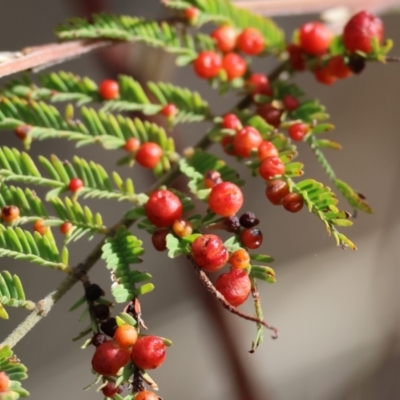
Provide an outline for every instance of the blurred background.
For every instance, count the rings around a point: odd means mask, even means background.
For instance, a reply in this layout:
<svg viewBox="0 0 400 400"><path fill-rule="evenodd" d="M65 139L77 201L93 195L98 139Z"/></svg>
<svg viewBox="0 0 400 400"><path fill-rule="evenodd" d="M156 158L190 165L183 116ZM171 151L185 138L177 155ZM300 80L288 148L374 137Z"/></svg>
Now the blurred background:
<svg viewBox="0 0 400 400"><path fill-rule="evenodd" d="M274 342L265 331L265 340L254 355L248 353L255 334L255 326L228 313L206 292L185 260L171 260L153 250L146 233L138 232L148 249L141 267L153 274L156 290L142 298L143 316L150 333L170 338L174 343L163 366L150 374L160 386L160 396L166 400L236 399L241 400L392 400L400 398L400 249L399 175L400 119L398 95L400 84L400 64L381 65L372 62L361 75L328 87L318 84L310 74L297 75L296 82L313 98L317 96L326 107L337 129L328 136L344 145L341 152L325 152L338 176L365 195L374 209L372 216L359 213L352 228L344 228L345 233L357 244L358 251L343 250L328 236L321 222L306 211L290 215L282 208L272 206L265 198L264 187L240 165L240 173L246 180L244 210L254 211L260 220L265 239L261 251L273 256L277 280L275 285L259 285L266 320L279 328L280 338ZM84 293L79 283L58 304L40 324L15 347L16 354L29 369L30 378L24 384L33 399L98 399L102 396L94 390L83 392L83 388L94 380L90 364L93 348L82 351L79 342L71 341L87 324L78 322L79 312L67 313L68 308ZM23 0L3 1L0 16L0 51L14 51L29 46L53 42L52 29L68 17L106 10L126 14L158 18L165 12L157 0L69 1ZM206 84L196 79L190 67L176 70L172 56L138 45L119 45L52 68L56 70L63 69L89 76L98 82L105 78L114 78L120 72L132 74L138 80L165 80L200 91L211 104L216 114L228 111L238 100L234 95L218 98ZM299 1L247 1L260 12L268 14L269 5L289 38L293 30L306 21L317 19L322 5L311 1L301 2L308 6L299 10ZM63 278L62 274L25 263L1 259L0 267L18 274L24 282L28 298L37 301L56 287ZM152 182L152 176L139 168L129 170L114 166L121 154L103 151L99 146L79 149L80 156L100 162L110 171L116 168L123 175L133 177L139 192ZM394 2L361 1L345 2L354 5L353 11L367 5L371 10L382 12L387 37L400 44L399 14L389 12ZM46 141L32 144L32 154L55 154L62 159L71 159L76 152L73 142ZM208 127L204 124L179 125L175 132L178 148L182 149L197 141ZM306 145L299 144L300 160L305 163L306 176L330 184ZM104 216L106 224L111 224L120 218L122 206L101 201L90 204ZM10 321L0 321L1 337L5 337L27 314L23 310L11 310ZM90 274L90 280L106 288L111 284L109 274L100 261ZM69 250L73 265L82 260L94 243L83 240ZM21 144L11 132L1 134L1 144L21 148ZM267 72L274 68L274 62L268 59L253 65L256 71ZM400 48L396 44L391 54L400 55ZM217 145L211 150L225 158ZM338 1L327 1L325 5L341 5ZM251 301L242 309L251 313ZM339 205L351 212L343 200ZM238 166L232 158L228 162Z"/></svg>

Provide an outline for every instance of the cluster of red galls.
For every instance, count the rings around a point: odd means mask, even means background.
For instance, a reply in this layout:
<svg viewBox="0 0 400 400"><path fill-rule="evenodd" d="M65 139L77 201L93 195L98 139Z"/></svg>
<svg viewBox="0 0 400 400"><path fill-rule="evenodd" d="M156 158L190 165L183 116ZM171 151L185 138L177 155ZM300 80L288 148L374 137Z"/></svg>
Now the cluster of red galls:
<svg viewBox="0 0 400 400"><path fill-rule="evenodd" d="M106 397L113 398L115 394L121 393L124 389L122 385L116 387L115 382L120 371L130 360L138 368L142 370L148 370L157 368L164 362L166 355L166 346L160 337L150 335L144 336L140 336L135 326L128 324L118 325L116 318L110 316L110 306L102 302L96 302L104 293L102 289L96 284L90 284L85 289L85 293L86 299L90 302L91 312L101 330L92 337L91 342L96 348L91 363L94 371L103 376L104 384L101 389L103 393ZM155 393L147 391L140 391L135 398L135 400L158 400L158 396Z"/></svg>
<svg viewBox="0 0 400 400"><path fill-rule="evenodd" d="M210 35L214 40L218 49L224 55L222 56L217 52L208 50L200 52L192 65L197 76L203 79L211 79L216 77L223 71L228 81L245 76L247 69L247 62L243 57L234 51L237 50L246 55L254 56L259 54L265 49L265 43L263 35L256 29L251 27L243 29L239 34L233 26L225 25L215 29Z"/></svg>
<svg viewBox="0 0 400 400"><path fill-rule="evenodd" d="M258 169L259 174L267 183L266 196L274 204L283 204L284 208L292 212L300 211L303 206L303 200L300 194L294 193L289 193L289 188L287 183L282 180L277 181L276 177L285 174L285 165L279 157L279 153L277 148L271 141L265 140L257 129L251 126L246 126L242 127L241 122L237 116L233 114L228 114L223 117L222 127L234 131L234 135L227 135L222 138L221 143L226 153L244 158L249 158L255 151L260 162ZM294 140L302 140L309 128L306 124L297 122L289 126L289 136ZM280 189L278 193L275 189L278 185L278 181Z"/></svg>
<svg viewBox="0 0 400 400"><path fill-rule="evenodd" d="M209 209L214 213L222 217L222 221L218 224L220 228L236 234L243 248L237 249L230 254L219 236L212 234L204 234L197 237L191 244L191 255L198 267L207 272L214 272L219 270L229 263L232 268L230 272L222 274L217 278L215 287L233 307L240 306L248 297L251 290L251 283L248 274L250 267L250 255L246 249L257 249L262 243L263 237L262 233L256 226L259 222L252 213L247 212L239 217L235 216L243 204L243 195L241 190L235 183L222 181L220 173L216 171L210 171L205 174L204 181L205 186L211 189L208 200ZM166 250L166 237L170 232L179 237L189 236L194 231L189 221L182 219L183 207L179 197L167 190L156 190L150 197L145 206L145 212L150 222L158 228L152 235L153 246L160 251Z"/></svg>
<svg viewBox="0 0 400 400"><path fill-rule="evenodd" d="M164 362L166 355L166 347L163 340L159 337L150 335L144 336L139 336L134 326L128 325L122 325L117 327L113 336L113 340L107 340L97 346L91 362L94 371L105 377L105 384L102 388L102 391L105 396L111 398L116 394L123 392L123 386L116 387L114 383L120 369L124 367L131 360L136 367L143 370L151 370L157 368ZM136 395L135 400L159 400L158 396L154 392L143 390ZM95 340L91 340L95 344L97 344Z"/></svg>
<svg viewBox="0 0 400 400"><path fill-rule="evenodd" d="M313 71L316 79L320 82L328 85L332 84L339 78L346 78L355 73L359 73L363 69L364 63L362 58L357 57L351 58L357 52L361 52L367 55L373 51L373 39L379 44L383 43L384 27L382 21L378 18L365 11L361 11L353 16L347 23L344 28L342 36L343 44L347 53L346 55L337 55L330 58L327 63L322 61L316 65ZM301 71L307 68L307 60L311 57L322 57L328 53L333 36L329 29L323 24L319 22L308 22L300 27L298 34L298 44L290 44L287 48L290 57L290 61L293 69L297 71Z"/></svg>

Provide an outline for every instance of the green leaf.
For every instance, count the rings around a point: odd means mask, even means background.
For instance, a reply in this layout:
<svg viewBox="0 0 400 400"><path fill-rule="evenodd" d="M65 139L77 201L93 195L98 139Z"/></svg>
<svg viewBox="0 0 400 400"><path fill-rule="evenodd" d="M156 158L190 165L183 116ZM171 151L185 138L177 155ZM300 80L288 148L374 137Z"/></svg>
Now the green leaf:
<svg viewBox="0 0 400 400"><path fill-rule="evenodd" d="M338 201L335 195L330 188L312 179L308 179L301 181L296 184L289 179L288 182L292 191L299 193L303 198L305 204L310 212L314 213L324 224L329 235L330 233L336 240L337 244L344 247L348 247L354 250L356 249L353 243L342 234L337 231L335 225L342 226L349 226L353 223L348 220L350 214L338 210L336 206Z"/></svg>
<svg viewBox="0 0 400 400"><path fill-rule="evenodd" d="M69 267L61 262L60 255L53 237L50 230L43 236L36 232L32 235L29 231L25 231L18 227L14 228L0 225L0 257L8 257L18 259L25 260L54 269L63 270Z"/></svg>
<svg viewBox="0 0 400 400"><path fill-rule="evenodd" d="M253 265L253 263L250 272L250 276L257 279L262 280L268 283L274 283L276 282L275 273L273 269L265 266Z"/></svg>
<svg viewBox="0 0 400 400"><path fill-rule="evenodd" d="M12 275L7 271L2 271L0 274L0 306L2 309L2 313L0 313L0 317L8 319L8 316L3 306L8 306L12 307L25 308L29 310L33 310L36 306L34 302L26 300L24 290L21 281L17 275Z"/></svg>
<svg viewBox="0 0 400 400"><path fill-rule="evenodd" d="M138 287L138 283L140 283L151 278L151 274L144 274L137 270L131 270L129 264L136 264L141 262L140 256L144 253L142 242L129 232L125 227L121 227L115 236L108 238L102 248L102 257L106 262L106 266L112 273L113 282L111 291L117 303L123 303L131 300L137 296L150 292L154 286L148 283Z"/></svg>
<svg viewBox="0 0 400 400"><path fill-rule="evenodd" d="M335 179L334 183L342 194L353 208L360 210L369 214L372 214L373 210L362 197L351 188L348 184L343 181L339 179Z"/></svg>

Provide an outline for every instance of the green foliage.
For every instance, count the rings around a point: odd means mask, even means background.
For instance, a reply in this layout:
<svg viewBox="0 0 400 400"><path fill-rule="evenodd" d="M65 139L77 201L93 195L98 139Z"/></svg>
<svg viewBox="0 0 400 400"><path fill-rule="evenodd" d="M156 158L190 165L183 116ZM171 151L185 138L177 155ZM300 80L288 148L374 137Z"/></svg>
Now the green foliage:
<svg viewBox="0 0 400 400"><path fill-rule="evenodd" d="M275 53L281 52L285 48L284 33L272 20L253 13L245 9L240 9L232 5L230 1L224 0L164 0L164 4L170 7L180 9L185 9L193 5L201 11L199 17L195 20L196 25L201 25L205 23L212 22L220 24L229 24L234 26L239 29L250 27L256 28L263 34L266 43L267 51Z"/></svg>
<svg viewBox="0 0 400 400"><path fill-rule="evenodd" d="M213 45L212 40L200 34L191 36L192 35L182 33L180 29L166 22L161 22L146 20L142 18L127 16L119 16L108 14L100 14L92 16L93 22L89 22L85 19L79 18L71 18L66 24L59 26L56 30L56 34L58 38L63 40L107 38L116 40L141 42L153 47L160 48L168 52L182 56L187 60L194 59L197 54L197 50L208 48Z"/></svg>
<svg viewBox="0 0 400 400"><path fill-rule="evenodd" d="M369 214L372 214L372 209L364 199L357 193L345 182L337 178L330 164L321 150L321 148L329 148L336 149L340 148L340 144L328 140L316 139L315 135L321 133L331 130L333 126L329 124L321 124L316 126L315 126L307 136L306 140L310 146L318 160L329 177L350 205L356 210L360 210Z"/></svg>
<svg viewBox="0 0 400 400"><path fill-rule="evenodd" d="M113 177L114 183L118 190L113 188L110 177L102 166L92 161L88 162L81 158L75 156L72 163L67 162L63 162L53 155L48 159L42 156L39 157L39 161L47 172L50 178L46 178L42 176L31 157L25 152L20 152L16 149L11 149L7 147L0 147L0 177L3 182L7 182L11 181L29 184L33 184L53 188L46 195L47 199L58 196L68 190L68 185L71 179L77 177L83 181L84 187L77 193L85 198L98 198L122 200L136 202L136 197L132 180L130 179L123 181L117 173L113 173ZM40 213L38 215L47 216L43 208L33 192L26 190L25 193L21 190L15 189L10 189L14 195L10 194L6 196L8 200L15 199L17 203L22 205L23 210L27 210L28 214L37 209ZM0 194L7 193L5 189Z"/></svg>
<svg viewBox="0 0 400 400"><path fill-rule="evenodd" d="M137 285L150 279L151 275L147 273L136 270L131 270L128 264L136 264L141 262L140 256L145 253L142 247L142 242L139 240L125 228L121 227L115 236L107 239L102 249L102 257L105 261L108 269L112 271L112 293L117 303L124 303L130 301L135 297L152 291L154 287L152 283L147 283L141 286L137 287Z"/></svg>
<svg viewBox="0 0 400 400"><path fill-rule="evenodd" d="M222 180L232 182L239 186L244 184L244 181L240 179L238 173L232 168L225 164L226 163L214 155L198 149L196 149L194 153L189 157L180 161L180 171L189 178L188 186L192 193L196 195L200 199L204 200L207 199L210 191L204 184L204 174L209 171L214 170L218 171L221 175Z"/></svg>
<svg viewBox="0 0 400 400"><path fill-rule="evenodd" d="M330 188L312 179L307 179L296 183L289 181L292 191L296 192L301 194L308 209L311 212L318 216L325 225L329 235L332 234L335 239L337 244L345 248L356 249L355 245L344 235L337 231L336 226L348 227L352 225L352 221L349 220L350 214L343 211L339 211L336 205L338 201Z"/></svg>
<svg viewBox="0 0 400 400"><path fill-rule="evenodd" d="M50 198L50 202L54 209L57 215L60 219L60 223L67 221L72 223L72 227L66 238L65 243L69 243L71 241L75 241L87 234L90 238L94 237L97 233L105 233L106 229L103 223L102 216L97 212L94 216L90 209L86 206L82 207L77 201L73 201L69 198L65 198L64 201L57 197Z"/></svg>
<svg viewBox="0 0 400 400"><path fill-rule="evenodd" d="M5 346L0 349L0 371L4 371L9 377L11 382L10 381L9 392L7 393L1 393L1 400L16 400L21 397L25 397L29 396L29 392L23 388L20 382L28 377L27 374L27 369L18 359L13 353L9 346Z"/></svg>
<svg viewBox="0 0 400 400"><path fill-rule="evenodd" d="M211 117L207 101L203 100L198 92L193 91L170 84L149 82L148 86L150 91L154 96L157 104L151 102L141 84L129 76L121 75L118 80L120 91L120 96L116 100L103 101L99 94L97 84L87 77L82 77L63 71L42 75L40 79L42 87L36 85L26 76L21 80L14 79L1 94L8 98L18 97L37 101L42 100L54 102L77 102L78 106L91 102L103 102L102 111L140 111L147 115L153 115L159 113L164 105L171 103L176 104L179 113L170 121L174 124L188 122L197 122Z"/></svg>
<svg viewBox="0 0 400 400"><path fill-rule="evenodd" d="M21 260L24 260L51 268L61 270L65 270L69 267L62 262L57 246L50 230L43 236L36 232L32 234L28 231L23 230L20 228L6 227L0 224L0 257L8 257Z"/></svg>
<svg viewBox="0 0 400 400"><path fill-rule="evenodd" d="M5 130L14 129L22 125L30 124L29 138L42 140L52 138L64 139L77 141L77 147L98 143L107 149L120 149L130 137L137 137L141 143L151 141L159 144L163 151L162 161L155 167L154 171L159 174L170 169L170 158L174 158L174 143L172 138L168 137L164 129L156 124L141 120L137 118L133 119L117 115L117 116L85 107L80 108L81 115L79 120L73 119L74 111L72 106L67 107L66 118L62 118L57 109L51 105L42 102L28 101L16 97L12 98L2 98L0 102L0 128Z"/></svg>
<svg viewBox="0 0 400 400"><path fill-rule="evenodd" d="M35 303L28 300L26 300L24 290L21 281L17 275L13 275L7 271L2 271L0 274L0 318L8 319L8 315L3 306L6 306L25 308L32 311L35 307Z"/></svg>
<svg viewBox="0 0 400 400"><path fill-rule="evenodd" d="M45 218L49 217L45 209L41 200L34 191L30 190L29 188L23 189L11 185L9 186L1 182L0 187L0 208L10 205L14 205L18 207L20 211L20 216L29 217L34 217L35 220L38 217Z"/></svg>

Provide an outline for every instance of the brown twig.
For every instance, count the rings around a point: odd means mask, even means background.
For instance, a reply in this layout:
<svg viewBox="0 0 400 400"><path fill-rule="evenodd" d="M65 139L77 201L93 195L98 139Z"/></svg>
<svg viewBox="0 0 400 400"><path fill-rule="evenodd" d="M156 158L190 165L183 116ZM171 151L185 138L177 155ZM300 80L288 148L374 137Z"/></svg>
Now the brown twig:
<svg viewBox="0 0 400 400"><path fill-rule="evenodd" d="M193 266L196 273L199 276L200 280L206 288L222 305L226 309L233 314L238 316L243 319L251 321L262 325L273 332L272 336L273 340L278 338L278 332L277 328L273 327L263 320L258 318L254 316L249 315L238 310L237 308L230 305L221 293L217 291L215 287L208 277L198 266L194 260L191 256L187 256L188 260L190 261Z"/></svg>
<svg viewBox="0 0 400 400"><path fill-rule="evenodd" d="M45 68L55 64L63 62L66 60L74 58L86 53L102 48L118 42L107 39L98 39L94 40L83 40L71 41L63 43L52 43L39 46L29 47L23 49L19 52L7 53L3 56L2 62L0 64L0 77L7 76L19 72L37 68Z"/></svg>

